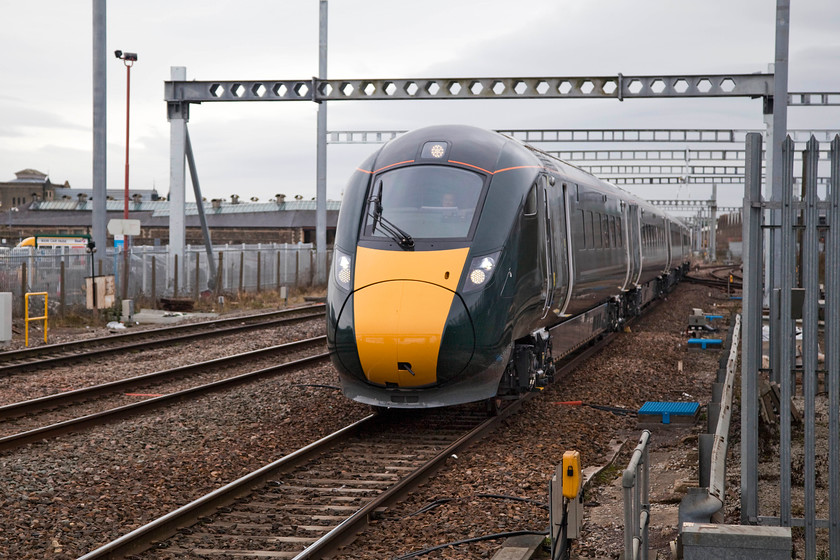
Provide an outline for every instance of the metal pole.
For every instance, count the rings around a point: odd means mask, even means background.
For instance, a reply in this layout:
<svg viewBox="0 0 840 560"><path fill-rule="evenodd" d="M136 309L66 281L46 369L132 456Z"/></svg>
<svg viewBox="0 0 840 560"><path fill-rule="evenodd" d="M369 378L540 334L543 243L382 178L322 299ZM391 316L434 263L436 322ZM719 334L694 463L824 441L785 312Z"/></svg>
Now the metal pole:
<svg viewBox="0 0 840 560"><path fill-rule="evenodd" d="M316 280L318 284L326 284L326 156L327 116L327 105L326 101L320 101L318 107L317 126L316 215L316 239L317 271ZM327 0L319 0L319 79L327 79L327 27L328 5Z"/></svg>
<svg viewBox="0 0 840 560"><path fill-rule="evenodd" d="M826 310L825 315L825 342L826 346L825 363L828 369L829 405L829 434L837 434L840 430L840 362L838 355L840 351L840 286L840 134L831 142L831 181L829 189L829 203L828 219L829 231L827 235L825 271ZM829 518L830 552L832 560L840 559L840 445L834 437L829 446Z"/></svg>
<svg viewBox="0 0 840 560"><path fill-rule="evenodd" d="M762 141L760 133L749 133L746 140L745 190L742 231L744 257L743 262L743 336L741 378L741 420L742 424L741 445L741 522L747 525L758 521L758 379L762 348L762 253L764 246L761 227L762 214L761 201L761 163Z"/></svg>
<svg viewBox="0 0 840 560"><path fill-rule="evenodd" d="M717 261L716 248L717 209L717 184L712 184L712 195L710 209L711 218L710 223L710 259L713 263Z"/></svg>
<svg viewBox="0 0 840 560"><path fill-rule="evenodd" d="M779 319L779 364L778 375L781 389L780 408L780 521L782 526L790 527L792 518L791 505L791 399L795 385L793 366L794 362L794 324L791 314L791 306L794 270L793 173L794 142L787 136L778 155L784 165L779 176L775 178L782 191L781 228L779 237L781 242L780 302L778 307Z"/></svg>
<svg viewBox="0 0 840 560"><path fill-rule="evenodd" d="M128 204L129 194L129 139L130 117L130 72L133 62L129 60L124 59L124 63L127 71L126 100L126 131L125 154L124 204L124 219L127 220L129 216ZM124 234L122 248L124 257L123 262L122 295L123 299L129 299L128 288L128 279L130 272L130 266L128 248L128 236Z"/></svg>
<svg viewBox="0 0 840 560"><path fill-rule="evenodd" d="M170 204L169 231L169 244L170 258L179 256L183 267L185 251L185 170L186 123L188 119L189 103L171 102L168 106L168 116L170 123L170 188L169 197ZM186 67L171 67L171 80L176 81L186 81ZM175 260L176 266L179 261Z"/></svg>
<svg viewBox="0 0 840 560"><path fill-rule="evenodd" d="M772 202L781 203L783 196L784 183L783 172L785 163L781 148L787 137L788 65L790 0L777 0L775 45L774 84L772 103L772 142L768 141L767 147L771 159L768 171L769 198ZM781 262L783 236L789 233L782 229L771 228L770 233L769 261L766 289L769 295L780 288L786 264ZM783 382L778 376L785 368L781 362L780 346L789 342L778 338L781 333L771 328L770 354L772 373L771 381ZM768 302L772 316L779 317L782 312L774 307L780 300L769 297ZM772 210L771 226L780 226L782 219L780 210Z"/></svg>
<svg viewBox="0 0 840 560"><path fill-rule="evenodd" d="M805 298L803 308L803 338L802 342L804 407L805 439L804 443L805 507L805 538L806 558L816 558L816 456L815 410L816 405L817 377L819 274L819 239L817 229L819 217L817 206L817 166L819 155L819 144L813 135L804 154L803 165L803 186L805 190L804 232L802 254L802 286L805 290Z"/></svg>
<svg viewBox="0 0 840 560"><path fill-rule="evenodd" d="M128 220L129 216L128 202L129 200L129 140L130 118L130 72L133 62L124 59L124 63L127 71L126 94L126 130L125 153L125 167L124 190L124 219Z"/></svg>
<svg viewBox="0 0 840 560"><path fill-rule="evenodd" d="M205 244L209 273L209 277L207 285L209 290L214 290L217 282L217 276L213 264L212 244L209 227L206 220L198 175L188 129L185 127L185 143L186 155L195 197L197 208Z"/></svg>
<svg viewBox="0 0 840 560"><path fill-rule="evenodd" d="M92 28L93 88L93 165L92 188L93 192L91 233L95 244L104 253L107 241L106 184L107 128L107 94L106 37L106 0L92 0L93 22ZM95 254L91 253L92 260Z"/></svg>

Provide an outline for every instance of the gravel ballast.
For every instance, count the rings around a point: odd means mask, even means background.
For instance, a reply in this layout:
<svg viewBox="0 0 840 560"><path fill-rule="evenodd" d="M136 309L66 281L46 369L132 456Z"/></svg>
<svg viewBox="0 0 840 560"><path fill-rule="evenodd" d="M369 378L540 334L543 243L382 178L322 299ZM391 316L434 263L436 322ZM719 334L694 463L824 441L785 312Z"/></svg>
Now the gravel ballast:
<svg viewBox="0 0 840 560"><path fill-rule="evenodd" d="M4 489L0 497L0 558L75 558L369 413L369 408L347 400L337 390L298 384L338 385L337 376L329 364L218 393L131 420L43 442L0 455ZM708 287L683 285L600 354L529 402L502 429L457 458L453 456L443 470L417 493L388 511L341 554L342 559L392 558L432 546L504 531L543 530L548 526L547 497L548 481L566 449L579 450L585 467L605 463L612 454L612 440L638 438L636 419L585 406L572 407L553 403L578 400L591 404L636 409L647 400L698 400L707 402L719 352L703 353L686 349L684 329L692 307L711 307ZM587 525L575 552L579 557L618 556L621 539L615 528ZM432 552L424 558L490 558L502 541L495 539ZM67 371L56 371L57 381L46 371L37 382L49 387L66 382ZM188 352L190 345L154 353L167 360ZM412 515L441 497L451 501ZM72 379L75 384L100 374L91 372ZM726 296L712 293L712 301L723 302ZM683 361L683 372L677 373L677 362ZM253 344L253 334L242 344Z"/></svg>

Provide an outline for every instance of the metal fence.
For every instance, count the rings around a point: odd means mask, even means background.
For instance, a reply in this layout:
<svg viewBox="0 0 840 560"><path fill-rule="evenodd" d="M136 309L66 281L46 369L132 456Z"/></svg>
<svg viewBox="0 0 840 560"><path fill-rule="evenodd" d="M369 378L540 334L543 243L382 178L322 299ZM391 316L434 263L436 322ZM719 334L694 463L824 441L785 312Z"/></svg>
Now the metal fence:
<svg viewBox="0 0 840 560"><path fill-rule="evenodd" d="M168 253L168 247L139 246L130 249L127 260L125 253L109 249L104 257L98 258L92 271L91 255L83 249L55 248L15 248L0 254L0 292L12 292L15 316L23 316L23 297L26 292L49 292L51 307L62 310L68 307L85 305L85 279L92 275L114 275L118 298L157 300L162 297L182 297L198 299L202 293L225 294L274 290L281 287L305 287L314 285L315 255L313 244L285 244L227 245L214 247L212 263L208 263L208 257L204 247L187 246L182 263ZM217 285L212 290L208 283L214 270L218 276Z"/></svg>
<svg viewBox="0 0 840 560"><path fill-rule="evenodd" d="M624 559L629 560L647 560L649 554L648 543L650 516L649 481L649 462L648 447L651 434L649 430L643 430L638 444L634 450L628 467L624 470L622 478L624 513Z"/></svg>
<svg viewBox="0 0 840 560"><path fill-rule="evenodd" d="M759 135L748 135L744 215L744 289L742 375L742 475L741 488L742 522L804 528L806 559L814 559L827 550L831 559L840 559L840 420L840 135L831 144L830 164L831 178L827 189L817 187L819 144L813 136L804 152L802 171L802 193L794 193L794 142L788 137L782 148L783 174L778 178L781 196L771 201L762 200L760 167L762 143ZM761 383L778 382L778 413L767 433L776 435L759 455ZM769 270L769 348L763 352L762 285L765 265ZM763 239L767 228L778 233L778 250L770 251L770 262L762 262ZM759 461L764 464L763 471L775 465L779 476L759 479ZM823 306L819 281L822 273L825 280ZM768 485L778 485L773 493L758 492ZM801 342L797 344L796 326L801 320ZM762 353L768 357L770 368L762 367ZM825 356L820 356L818 342L824 340ZM820 313L824 316L824 329L820 328Z"/></svg>

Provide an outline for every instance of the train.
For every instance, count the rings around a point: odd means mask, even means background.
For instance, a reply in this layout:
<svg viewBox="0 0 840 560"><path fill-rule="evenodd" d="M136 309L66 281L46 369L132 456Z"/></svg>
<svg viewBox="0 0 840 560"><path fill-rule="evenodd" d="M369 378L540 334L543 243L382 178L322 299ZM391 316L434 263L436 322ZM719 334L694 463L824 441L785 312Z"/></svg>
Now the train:
<svg viewBox="0 0 840 560"><path fill-rule="evenodd" d="M354 171L345 189L338 219L328 283L326 316L328 348L346 397L379 408L433 408L478 401L499 402L545 386L554 376L556 362L608 332L623 328L626 321L673 287L688 269L691 235L684 224L649 203L547 153L500 133L465 125L437 125L408 132L384 144Z"/></svg>

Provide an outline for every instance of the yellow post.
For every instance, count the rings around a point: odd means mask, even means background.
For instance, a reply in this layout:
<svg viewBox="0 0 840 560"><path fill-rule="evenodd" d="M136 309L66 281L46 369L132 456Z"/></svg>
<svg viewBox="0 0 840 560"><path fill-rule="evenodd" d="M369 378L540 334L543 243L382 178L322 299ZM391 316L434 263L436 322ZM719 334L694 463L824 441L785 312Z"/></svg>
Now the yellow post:
<svg viewBox="0 0 840 560"><path fill-rule="evenodd" d="M28 347L29 322L33 321L44 320L44 342L47 343L48 326L48 322L47 318L48 314L48 292L39 292L35 293L25 293L25 346ZM44 315L39 317L29 317L29 300L30 296L44 296Z"/></svg>

